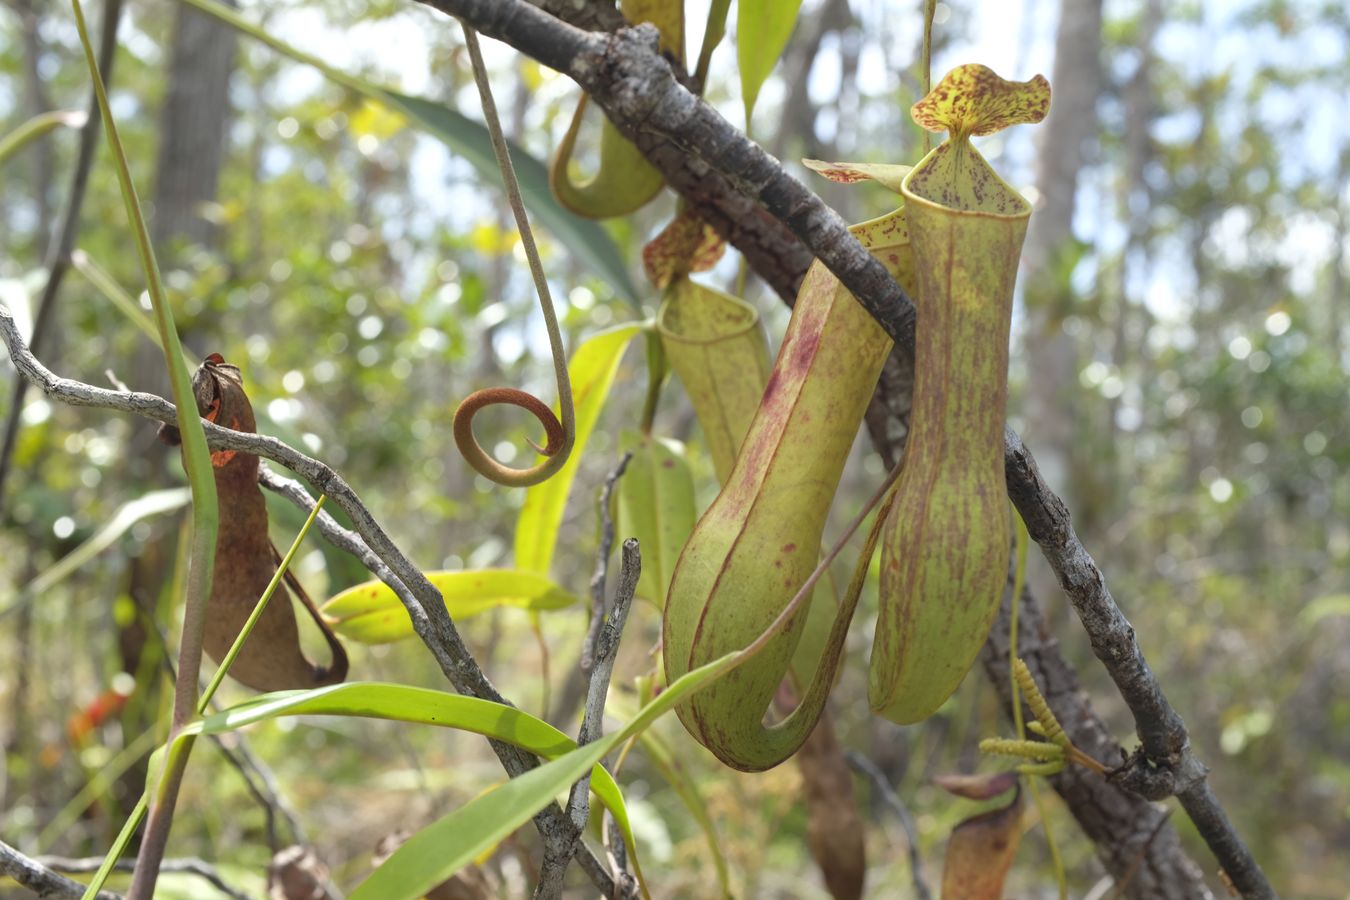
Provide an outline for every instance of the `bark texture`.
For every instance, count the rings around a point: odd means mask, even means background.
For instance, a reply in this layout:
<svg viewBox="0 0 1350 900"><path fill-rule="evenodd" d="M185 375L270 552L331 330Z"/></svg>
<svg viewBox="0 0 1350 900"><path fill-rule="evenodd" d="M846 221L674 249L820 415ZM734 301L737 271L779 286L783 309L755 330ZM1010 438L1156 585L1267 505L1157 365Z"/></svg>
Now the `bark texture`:
<svg viewBox="0 0 1350 900"><path fill-rule="evenodd" d="M220 174L224 159L229 121L229 81L237 46L237 33L232 27L182 3L176 9L171 58L166 76L167 91L161 113L161 138L157 159L152 232L157 249L175 238L210 247L215 238L215 224L202 214L204 205L216 201ZM236 6L235 0L223 0L230 7Z"/></svg>

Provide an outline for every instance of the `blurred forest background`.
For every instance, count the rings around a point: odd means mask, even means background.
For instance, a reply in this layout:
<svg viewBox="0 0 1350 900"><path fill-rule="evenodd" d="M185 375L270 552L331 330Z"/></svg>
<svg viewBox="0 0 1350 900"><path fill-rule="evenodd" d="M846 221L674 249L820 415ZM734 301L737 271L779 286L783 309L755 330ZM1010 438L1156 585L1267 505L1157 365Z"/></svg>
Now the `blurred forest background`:
<svg viewBox="0 0 1350 900"><path fill-rule="evenodd" d="M950 0L938 6L934 79L958 62L981 61L1008 78L1057 75L1051 120L979 143L1008 181L1036 200L1015 319L1010 417L1062 495L1211 772L1211 783L1272 880L1291 897L1350 898L1350 417L1347 279L1350 275L1350 16L1341 2ZM511 535L522 496L473 476L448 439L453 404L477 387L511 383L553 396L547 349L520 247L496 181L441 141L315 70L180 4L135 0L125 8L111 96L189 351L239 363L266 431L338 467L413 560L426 569L511 565ZM5 755L0 836L31 853L103 854L139 787L134 764L164 694L147 691L97 730L74 721L155 643L133 610L169 607L182 513L147 517L55 587L26 603L20 591L137 497L184 482L178 460L142 418L55 406L29 391L0 508L0 725ZM921 3L807 0L785 58L765 87L749 132L852 222L894 207L882 188L830 185L799 167L800 157L914 163L922 151L907 109L917 97ZM248 735L339 884L358 879L382 835L420 825L503 777L481 738L370 721L321 720ZM481 118L458 29L426 8L399 0L249 3L243 17L341 70ZM84 263L68 276L39 356L58 374L106 386L108 370L134 389L168 393L160 352L86 274L98 269L136 295L143 284L106 149L99 149L76 243ZM932 721L903 729L867 716L861 665L850 666L832 704L842 743L877 760L911 811L930 883L950 829L969 809L929 785L932 774L976 768L978 738L1006 732L993 691L978 672ZM656 730L707 806L739 896L824 896L804 845L795 767L747 777L720 769L671 719ZM77 131L63 128L4 164L0 184L0 299L22 323L32 319L77 149ZM577 701L573 669L586 620L584 604L545 614L539 636L524 611L503 609L463 622L470 644L505 694L571 732ZM67 4L8 0L0 11L0 134L46 109L84 109L89 81ZM190 768L169 855L202 855L254 889L269 855L264 814L219 752L203 747ZM651 315L659 298L641 279L638 252L675 211L669 194L636 216L605 224L640 289L630 298L541 226L539 231L570 346L604 326ZM624 774L648 873L662 896L710 896L716 888L704 835L652 762L638 754ZM583 461L552 575L584 596L597 541L596 492L642 406L641 349L631 350ZM487 57L507 132L535 158L546 161L567 126L579 92L571 82L490 41ZM1030 569L1061 645L1119 739L1133 746L1132 722L1034 550ZM444 685L422 645L352 646L354 677ZM909 896L911 879L899 825L878 811L868 832L873 896ZM316 599L367 578L360 565L311 538L297 568ZM1055 802L1050 806L1076 897L1100 884L1090 845ZM671 390L659 414L662 431L691 443L702 502L716 490L691 412ZM640 606L627 632L616 688L649 667L660 616ZM745 124L730 42L714 56L707 97L732 123ZM1043 840L1023 844L1009 894L1041 897L1053 882ZM882 469L861 441L840 505L855 510ZM534 429L522 416L484 416L504 462ZM745 287L776 343L788 310L752 276ZM524 856L508 844L490 867L511 895L526 881ZM288 544L300 514L269 496L277 543ZM1172 818L1197 860L1212 872L1211 859L1180 812ZM0 419L11 413L16 375L0 361ZM739 274L732 253L706 280L732 290ZM696 52L706 4L689 2L690 52ZM119 785L91 800L76 794L102 772ZM166 879L164 890L192 893L193 883Z"/></svg>

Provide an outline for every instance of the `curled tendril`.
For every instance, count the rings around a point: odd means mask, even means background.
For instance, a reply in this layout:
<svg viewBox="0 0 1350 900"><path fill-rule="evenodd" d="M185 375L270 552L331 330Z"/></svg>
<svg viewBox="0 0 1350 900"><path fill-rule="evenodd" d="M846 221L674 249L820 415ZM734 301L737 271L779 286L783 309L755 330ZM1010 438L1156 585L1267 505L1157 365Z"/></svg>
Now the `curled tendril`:
<svg viewBox="0 0 1350 900"><path fill-rule="evenodd" d="M463 400L454 414L453 434L460 453L474 470L497 483L507 486L529 486L547 479L566 463L573 444L575 429L560 421L549 406L532 394L514 388L498 387L477 391ZM529 442L539 453L550 458L535 466L524 469L511 468L495 460L478 444L472 429L472 419L477 412L485 407L499 404L515 406L530 412L544 428L546 439L544 446Z"/></svg>
<svg viewBox="0 0 1350 900"><path fill-rule="evenodd" d="M463 400L456 411L453 422L453 432L459 451L474 470L500 485L515 487L530 486L546 480L566 465L575 441L575 412L565 352L547 281L535 243L492 95L476 32L471 26L460 21L491 142L537 292L546 327L557 385L561 418L555 416L550 407L533 395L517 389L500 387L478 391ZM502 403L526 409L545 427L546 446L531 445L549 459L529 469L514 469L497 462L477 442L472 429L472 416L483 407Z"/></svg>

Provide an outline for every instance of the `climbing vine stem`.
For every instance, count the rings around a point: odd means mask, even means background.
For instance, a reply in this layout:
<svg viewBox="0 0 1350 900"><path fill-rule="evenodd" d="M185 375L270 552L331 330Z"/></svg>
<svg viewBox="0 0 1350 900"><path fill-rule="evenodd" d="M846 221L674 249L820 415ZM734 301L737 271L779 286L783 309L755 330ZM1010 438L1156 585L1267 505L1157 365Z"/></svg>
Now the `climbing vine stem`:
<svg viewBox="0 0 1350 900"><path fill-rule="evenodd" d="M479 473L497 483L509 486L527 486L544 481L563 467L569 458L575 439L575 414L566 356L551 294L528 219L493 97L475 29L461 20L462 28L492 145L530 269L545 322L557 384L561 414L560 420L547 405L531 394L514 388L492 388L476 392L462 401L454 416L453 431L457 446L468 463ZM544 447L534 446L548 459L526 470L508 467L493 459L478 443L472 431L472 417L484 406L506 404L525 408L543 425L547 437Z"/></svg>

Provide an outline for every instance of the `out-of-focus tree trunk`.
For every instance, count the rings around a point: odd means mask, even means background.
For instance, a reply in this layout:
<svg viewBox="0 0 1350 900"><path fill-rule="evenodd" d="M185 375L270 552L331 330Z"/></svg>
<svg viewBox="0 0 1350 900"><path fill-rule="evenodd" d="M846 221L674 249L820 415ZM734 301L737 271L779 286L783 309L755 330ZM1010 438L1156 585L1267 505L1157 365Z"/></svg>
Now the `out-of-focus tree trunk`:
<svg viewBox="0 0 1350 900"><path fill-rule="evenodd" d="M1154 59L1154 44L1162 19L1161 0L1148 0L1142 15L1135 41L1135 70L1121 88L1121 97L1124 108L1124 133L1125 169L1118 186L1117 206L1128 227L1128 236L1117 267L1113 328L1112 362L1118 372L1124 372L1132 366L1147 366L1148 347L1145 339L1150 323L1147 308L1130 296L1132 287L1140 283L1148 268L1149 210L1153 208L1153 193L1146 180L1145 171L1153 156L1153 143L1150 131L1156 107L1153 83L1150 75ZM1131 483L1127 474L1121 471L1116 461L1130 459L1130 436L1117 422L1123 399L1118 395L1109 402L1107 428L1112 437L1109 450L1111 465L1103 466L1099 479L1108 477L1115 486L1109 518L1116 519L1124 492L1117 486Z"/></svg>
<svg viewBox="0 0 1350 900"><path fill-rule="evenodd" d="M161 113L161 133L156 172L153 238L160 248L177 238L210 247L215 237L215 225L202 215L202 205L216 200L220 172L223 164L229 120L228 80L233 69L237 40L234 30L210 16L181 4L176 9L172 53L166 77L167 91ZM230 7L237 5L231 0L224 0Z"/></svg>
<svg viewBox="0 0 1350 900"><path fill-rule="evenodd" d="M1067 310L1068 285L1061 282L1058 261L1073 239L1072 224L1079 177L1087 156L1087 146L1097 132L1096 104L1101 90L1101 0L1061 0L1052 83L1054 93L1049 117L1040 128L1036 184L1040 197L1023 249L1023 272L1028 313L1023 352L1028 372L1027 407L1028 432L1035 440L1038 462L1049 483L1064 486L1071 506L1075 509L1072 454L1076 417L1074 396L1078 388L1076 347L1059 326Z"/></svg>
<svg viewBox="0 0 1350 900"><path fill-rule="evenodd" d="M1346 270L1350 263L1346 258L1345 248L1350 239L1350 206L1343 191L1337 206L1337 224L1333 255L1330 265L1329 295L1327 299L1327 338L1332 359L1340 359L1342 351L1342 307L1348 302ZM1340 154L1338 178L1341 185L1350 184L1350 147Z"/></svg>
<svg viewBox="0 0 1350 900"><path fill-rule="evenodd" d="M52 109L39 68L45 47L40 32L41 17L34 0L16 0L14 8L20 20L23 55L23 108L25 117L30 118ZM43 138L34 143L25 153L37 221L37 247L45 249L46 244L52 237L52 210L50 194L53 177L53 171L50 138Z"/></svg>

